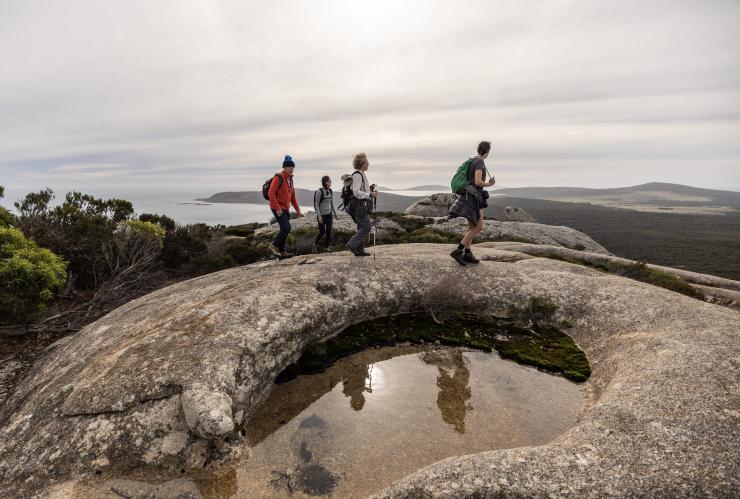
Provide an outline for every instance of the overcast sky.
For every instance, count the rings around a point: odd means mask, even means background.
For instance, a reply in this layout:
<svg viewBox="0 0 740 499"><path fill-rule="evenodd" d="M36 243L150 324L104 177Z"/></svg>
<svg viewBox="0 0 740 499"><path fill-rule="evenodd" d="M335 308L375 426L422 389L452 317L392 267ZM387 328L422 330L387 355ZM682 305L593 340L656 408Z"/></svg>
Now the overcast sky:
<svg viewBox="0 0 740 499"><path fill-rule="evenodd" d="M295 156L297 185L312 188L326 172L336 178L350 167L353 152L365 151L370 157L370 180L391 187L448 182L455 169L484 138L495 143L489 165L500 185L614 187L661 181L740 191L740 1L654 1L374 1L56 0L1 0L0 13L0 183L14 192L51 186L60 190L179 189L207 194L223 190L257 190L264 177L279 168L284 153Z"/></svg>

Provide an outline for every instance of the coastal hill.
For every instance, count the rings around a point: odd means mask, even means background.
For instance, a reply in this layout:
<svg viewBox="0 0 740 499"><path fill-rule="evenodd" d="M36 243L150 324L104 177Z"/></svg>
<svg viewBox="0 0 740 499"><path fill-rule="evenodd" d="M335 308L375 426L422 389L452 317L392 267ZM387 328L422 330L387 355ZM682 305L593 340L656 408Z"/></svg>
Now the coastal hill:
<svg viewBox="0 0 740 499"><path fill-rule="evenodd" d="M236 192L219 192L207 198L198 198L197 201L212 203L236 203L259 204L267 205L268 203L263 197L261 191L240 191ZM377 210L384 211L404 212L409 206L423 197L404 196L390 193L384 193L379 198L377 204ZM314 194L315 191L306 189L296 188L296 197L299 204L305 211L312 210ZM340 190L334 190L335 202L337 208L341 203Z"/></svg>
<svg viewBox="0 0 740 499"><path fill-rule="evenodd" d="M640 211L692 214L719 214L730 213L740 209L740 193L732 191L705 189L676 184L655 182L635 186L610 189L594 189L571 187L531 187L496 189L493 193L521 198L538 199L567 202L581 202Z"/></svg>

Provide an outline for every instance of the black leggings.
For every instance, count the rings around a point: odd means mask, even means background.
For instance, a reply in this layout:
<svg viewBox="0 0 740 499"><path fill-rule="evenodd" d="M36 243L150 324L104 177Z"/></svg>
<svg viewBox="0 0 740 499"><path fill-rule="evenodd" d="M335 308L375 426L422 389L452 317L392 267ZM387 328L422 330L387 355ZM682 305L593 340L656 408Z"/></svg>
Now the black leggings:
<svg viewBox="0 0 740 499"><path fill-rule="evenodd" d="M317 245L325 235L325 247L329 248L331 244L332 217L332 213L327 215L320 215L323 223L319 223L319 233L315 241Z"/></svg>

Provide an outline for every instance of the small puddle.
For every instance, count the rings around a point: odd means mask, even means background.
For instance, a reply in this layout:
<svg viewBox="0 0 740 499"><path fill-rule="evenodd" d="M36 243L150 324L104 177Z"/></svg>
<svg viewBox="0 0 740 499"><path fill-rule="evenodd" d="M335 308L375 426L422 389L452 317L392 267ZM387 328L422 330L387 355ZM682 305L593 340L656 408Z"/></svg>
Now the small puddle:
<svg viewBox="0 0 740 499"><path fill-rule="evenodd" d="M497 354L450 347L432 349L418 346L398 346L368 349L339 360L322 373L301 376L276 387L262 408L247 424L247 439L252 449L248 459L210 479L196 482L204 497L366 497L408 474L444 458L495 449L544 444L573 426L584 401L578 385L563 378L499 358Z"/></svg>

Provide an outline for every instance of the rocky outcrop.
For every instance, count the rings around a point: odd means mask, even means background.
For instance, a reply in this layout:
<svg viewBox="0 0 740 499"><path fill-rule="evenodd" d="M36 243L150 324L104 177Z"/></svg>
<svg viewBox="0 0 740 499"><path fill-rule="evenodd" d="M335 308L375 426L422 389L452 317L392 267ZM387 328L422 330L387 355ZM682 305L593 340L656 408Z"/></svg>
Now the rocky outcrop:
<svg viewBox="0 0 740 499"><path fill-rule="evenodd" d="M330 337L348 324L449 302L486 317L506 317L536 295L557 305L554 321L570 325L568 332L589 357L593 374L585 386L590 398L576 426L547 445L495 451L443 460L392 485L381 497L592 496L732 496L740 493L740 411L737 359L740 355L740 313L659 288L578 265L497 248L477 247L474 252L483 260L478 266L459 267L448 255L451 245L378 246L376 259L356 259L346 252L260 263L211 274L174 285L128 303L74 335L55 344L0 410L0 496L25 496L39 489L68 490L57 483L102 472L105 478L134 469L169 470L174 477L184 470L201 470L241 449L239 427L265 400L275 377L312 342Z"/></svg>
<svg viewBox="0 0 740 499"><path fill-rule="evenodd" d="M579 262L589 266L602 267L613 264L616 270L621 267L632 265L644 265L648 268L656 270L682 280L704 295L704 299L709 302L740 310L740 282L729 279L678 269L643 263L615 256L574 250L562 247L504 242L495 242L493 243L482 243L481 246L490 247L536 256L541 256L562 259L573 262Z"/></svg>
<svg viewBox="0 0 740 499"><path fill-rule="evenodd" d="M529 222L536 223L536 220L528 213L522 208L514 207L507 206L504 210L504 221L523 222Z"/></svg>
<svg viewBox="0 0 740 499"><path fill-rule="evenodd" d="M484 220L484 228L477 240L484 240L495 241L500 240L524 242L533 244L550 245L604 254L610 254L605 248L583 233L568 227L522 222L503 222L491 220ZM467 221L461 217L427 226L433 230L450 233L465 234L468 229Z"/></svg>
<svg viewBox="0 0 740 499"><path fill-rule="evenodd" d="M316 232L318 228L316 213L311 211L307 213L303 217L291 220L291 232L295 234L309 231ZM404 230L398 223L383 217L375 217L375 226L377 230L377 237L381 239L391 234L398 232L404 232ZM348 214L339 211L339 218L334 220L332 226L332 231L340 233L353 234L358 230L356 225ZM255 237L271 238L280 230L276 223L259 229L254 232Z"/></svg>
<svg viewBox="0 0 740 499"><path fill-rule="evenodd" d="M455 200L455 195L448 193L437 193L439 194L434 194L411 205L405 212L408 215L420 216L429 218L438 217L446 217L450 208Z"/></svg>

